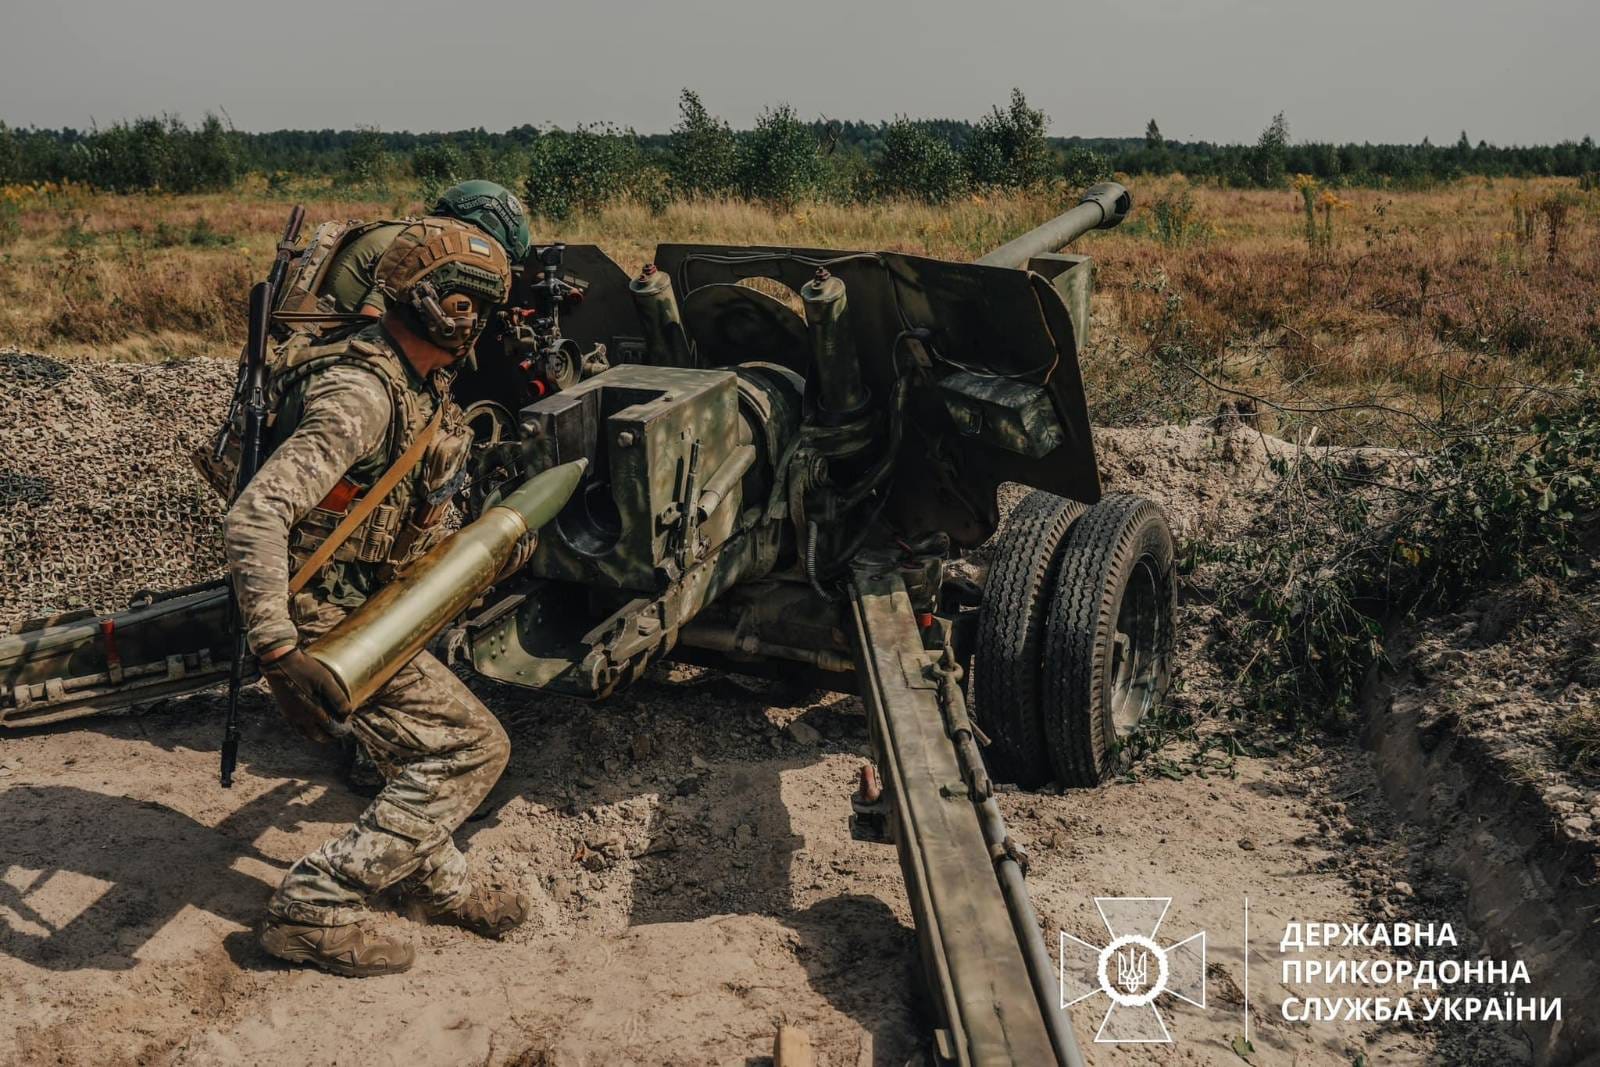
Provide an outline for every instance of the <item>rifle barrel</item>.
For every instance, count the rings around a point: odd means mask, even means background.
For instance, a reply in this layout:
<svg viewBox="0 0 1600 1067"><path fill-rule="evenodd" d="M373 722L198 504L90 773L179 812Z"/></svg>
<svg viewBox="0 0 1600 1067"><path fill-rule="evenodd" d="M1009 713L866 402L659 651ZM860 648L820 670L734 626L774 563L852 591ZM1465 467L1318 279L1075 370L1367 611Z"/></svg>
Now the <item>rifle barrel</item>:
<svg viewBox="0 0 1600 1067"><path fill-rule="evenodd" d="M303 205L296 204L292 210L283 236L278 245L276 255L268 275L267 282L274 296L281 285L293 252L293 246L297 240L304 221L305 211Z"/></svg>

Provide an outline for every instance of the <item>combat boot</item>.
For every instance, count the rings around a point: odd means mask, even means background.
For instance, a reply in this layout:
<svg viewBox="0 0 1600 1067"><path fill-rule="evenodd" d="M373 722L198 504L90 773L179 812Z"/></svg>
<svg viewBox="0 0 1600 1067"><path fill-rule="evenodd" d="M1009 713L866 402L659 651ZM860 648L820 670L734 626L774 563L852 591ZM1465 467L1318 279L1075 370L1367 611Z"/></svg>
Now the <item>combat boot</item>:
<svg viewBox="0 0 1600 1067"><path fill-rule="evenodd" d="M498 939L524 923L528 917L529 903L524 895L511 891L475 886L461 903L451 908L424 906L428 917L434 921L456 925L486 938Z"/></svg>
<svg viewBox="0 0 1600 1067"><path fill-rule="evenodd" d="M380 934L369 937L357 923L338 926L316 926L269 918L263 925L259 939L260 946L271 955L293 963L308 963L336 974L353 977L363 977L405 972L414 962L414 950L411 944L398 938Z"/></svg>

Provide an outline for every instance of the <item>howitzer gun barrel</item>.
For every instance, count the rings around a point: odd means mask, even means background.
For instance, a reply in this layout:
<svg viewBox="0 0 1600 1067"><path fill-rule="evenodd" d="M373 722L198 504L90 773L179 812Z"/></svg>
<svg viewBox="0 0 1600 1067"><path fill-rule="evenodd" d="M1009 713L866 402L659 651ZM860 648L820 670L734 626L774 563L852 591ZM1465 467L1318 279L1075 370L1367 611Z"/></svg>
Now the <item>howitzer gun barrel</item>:
<svg viewBox="0 0 1600 1067"><path fill-rule="evenodd" d="M1033 257L1057 251L1090 230L1115 227L1124 219L1131 208L1131 197L1126 187L1114 182L1104 182L1087 189L1076 207L1002 245L975 261L978 265L1024 268Z"/></svg>
<svg viewBox="0 0 1600 1067"><path fill-rule="evenodd" d="M307 651L333 673L346 693L353 708L360 706L495 581L523 537L552 521L575 492L588 463L581 459L542 472L483 512L478 519L448 537L309 647Z"/></svg>

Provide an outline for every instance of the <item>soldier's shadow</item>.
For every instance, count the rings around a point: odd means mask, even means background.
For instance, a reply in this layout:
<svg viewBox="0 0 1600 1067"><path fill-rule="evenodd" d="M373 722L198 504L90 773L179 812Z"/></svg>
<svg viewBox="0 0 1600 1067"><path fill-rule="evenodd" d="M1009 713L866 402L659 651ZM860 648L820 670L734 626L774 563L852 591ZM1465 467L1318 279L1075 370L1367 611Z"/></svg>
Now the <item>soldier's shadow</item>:
<svg viewBox="0 0 1600 1067"><path fill-rule="evenodd" d="M126 970L135 966L138 952L185 908L198 908L231 922L248 927L259 915L271 885L232 867L238 857L255 853L254 843L265 831L295 818L322 821L347 817L360 806L331 790L304 804L305 782L283 782L242 806L216 826L208 826L166 805L63 785L14 786L0 794L0 825L5 827L4 852L0 864L0 952L50 970Z"/></svg>
<svg viewBox="0 0 1600 1067"><path fill-rule="evenodd" d="M598 812L647 793L657 797L647 827L630 826L630 925L689 922L720 915L747 914L773 917L795 933L791 948L815 991L874 1034L877 1052L892 1059L914 1031L912 996L904 980L916 954L914 934L884 901L851 885L859 871L808 856L783 792L783 775L816 763L822 752L858 752L867 745L866 719L850 699L815 691L806 701L782 687L748 686L711 671L705 683L686 687L648 676L621 697L600 705L544 698L475 678L472 686L501 718L512 738L513 762L483 811L457 835L462 844L498 818L497 808L517 794L570 815ZM799 718L821 741L802 742L768 722L763 707L811 705ZM581 885L618 872L592 875L570 856L557 857L558 879ZM847 807L841 805L836 833L848 836ZM616 832L607 822L595 836Z"/></svg>

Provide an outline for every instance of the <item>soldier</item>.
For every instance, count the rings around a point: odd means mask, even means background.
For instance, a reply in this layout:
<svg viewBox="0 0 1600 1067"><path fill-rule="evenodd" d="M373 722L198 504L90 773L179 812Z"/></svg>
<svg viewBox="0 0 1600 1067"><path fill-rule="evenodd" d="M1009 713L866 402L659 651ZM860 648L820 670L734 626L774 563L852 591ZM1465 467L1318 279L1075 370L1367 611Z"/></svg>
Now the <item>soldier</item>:
<svg viewBox="0 0 1600 1067"><path fill-rule="evenodd" d="M269 902L259 941L271 955L353 977L404 971L414 960L410 942L391 934L366 932L358 923L369 897L396 885L417 896L427 915L496 939L525 921L528 902L519 894L474 885L451 835L488 794L507 763L510 742L497 720L442 663L422 651L369 701L352 713L332 676L300 646L322 633L443 536L440 524L467 457L472 436L448 390L452 369L480 334L489 307L506 299L511 274L504 249L475 228L453 220L429 219L402 228L376 266L376 278L386 306L382 320L329 345L303 339L274 365L274 404L269 457L225 516L225 551L251 648L287 721L314 741L351 734L384 772L385 786L351 828L294 864ZM330 546L330 535L370 492L381 498L349 536ZM316 576L291 596L291 574L304 568Z"/></svg>
<svg viewBox="0 0 1600 1067"><path fill-rule="evenodd" d="M285 283L280 310L303 312L320 311L380 318L386 309L386 298L375 277L375 267L396 236L415 220L402 219L353 224L331 222L319 227ZM440 194L429 217L450 218L474 225L499 243L513 264L521 262L530 244L530 231L521 201L505 187L487 180L469 180L457 184ZM359 794L374 795L383 786L382 772L358 745L345 739L346 783Z"/></svg>
<svg viewBox="0 0 1600 1067"><path fill-rule="evenodd" d="M360 224L329 234L333 245L324 266L320 256L309 256L303 280L291 278L288 287L289 310L312 310L319 296L324 309L340 313L357 313L379 319L385 310L386 298L375 279L375 267L386 249L411 220L401 219ZM452 218L475 226L498 241L513 264L522 262L530 244L530 230L519 199L502 185L484 180L466 180L446 190L434 204L430 217ZM297 280L301 291L315 289L308 297L296 298ZM311 248L316 249L318 239L313 237Z"/></svg>

